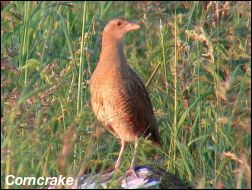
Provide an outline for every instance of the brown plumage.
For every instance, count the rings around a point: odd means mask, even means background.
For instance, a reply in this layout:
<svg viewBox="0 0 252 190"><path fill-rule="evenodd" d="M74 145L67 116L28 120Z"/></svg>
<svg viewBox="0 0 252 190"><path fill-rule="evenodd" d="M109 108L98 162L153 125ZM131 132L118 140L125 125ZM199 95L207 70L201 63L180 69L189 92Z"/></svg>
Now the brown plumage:
<svg viewBox="0 0 252 190"><path fill-rule="evenodd" d="M127 63L123 50L123 46L122 44L124 35L128 32L142 28L138 25L127 21L127 20L121 18L117 18L112 20L105 26L102 37L102 50L100 55L100 59L95 70L90 79L90 96L92 109L100 122L115 136L121 139L121 149L117 161L115 165L115 169L118 169L120 165L123 152L126 146L127 142L133 142L135 147L134 155L131 164L131 169L135 168L136 149L138 144L138 138L142 136L145 137L150 135L149 139L153 142L154 145L161 146L160 139L158 132L158 128L148 93L143 83L139 77L130 67Z"/></svg>

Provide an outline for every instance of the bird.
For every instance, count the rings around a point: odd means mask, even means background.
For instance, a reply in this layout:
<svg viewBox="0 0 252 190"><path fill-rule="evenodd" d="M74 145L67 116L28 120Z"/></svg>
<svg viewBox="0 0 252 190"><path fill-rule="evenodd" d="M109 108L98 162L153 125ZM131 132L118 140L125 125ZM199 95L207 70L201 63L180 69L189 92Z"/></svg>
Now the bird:
<svg viewBox="0 0 252 190"><path fill-rule="evenodd" d="M154 145L161 148L161 139L159 135L159 130L154 113L150 98L144 84L140 78L128 64L123 49L123 43L126 33L132 31L142 29L139 25L131 22L123 18L114 18L106 24L102 33L102 47L98 63L89 80L90 92L90 101L92 110L99 121L115 136L120 139L121 143L120 152L114 167L114 171L117 171L120 167L123 153L128 143L130 142L134 143L134 151L130 166L130 170L134 173L138 145L140 137L148 137Z"/></svg>

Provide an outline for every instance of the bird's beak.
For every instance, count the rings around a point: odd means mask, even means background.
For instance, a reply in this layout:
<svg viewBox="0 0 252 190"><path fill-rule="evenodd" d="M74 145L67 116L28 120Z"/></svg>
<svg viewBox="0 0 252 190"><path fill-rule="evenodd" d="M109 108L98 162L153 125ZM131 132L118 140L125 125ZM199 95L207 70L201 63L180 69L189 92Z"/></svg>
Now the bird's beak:
<svg viewBox="0 0 252 190"><path fill-rule="evenodd" d="M129 23L127 24L125 30L126 28L126 32L133 31L134 30L138 30L142 28L138 25L133 23Z"/></svg>

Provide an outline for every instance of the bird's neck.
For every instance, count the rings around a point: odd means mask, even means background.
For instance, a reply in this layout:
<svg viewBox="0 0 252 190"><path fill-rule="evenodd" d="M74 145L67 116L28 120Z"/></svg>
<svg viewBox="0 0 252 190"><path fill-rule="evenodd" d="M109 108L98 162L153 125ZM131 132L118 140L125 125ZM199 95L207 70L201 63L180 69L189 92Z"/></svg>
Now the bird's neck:
<svg viewBox="0 0 252 190"><path fill-rule="evenodd" d="M123 49L123 45L122 40L118 40L113 38L114 37L107 36L103 38L102 43L102 51L100 57L100 61L103 60L107 60L105 61L101 61L105 64L113 66L121 66L125 64L126 64L126 60Z"/></svg>

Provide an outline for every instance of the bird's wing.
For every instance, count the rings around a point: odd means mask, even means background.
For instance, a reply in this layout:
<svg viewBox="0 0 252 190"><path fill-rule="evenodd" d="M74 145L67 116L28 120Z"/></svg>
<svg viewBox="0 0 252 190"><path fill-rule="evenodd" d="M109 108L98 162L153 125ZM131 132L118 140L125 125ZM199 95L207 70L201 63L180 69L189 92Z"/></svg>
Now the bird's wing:
<svg viewBox="0 0 252 190"><path fill-rule="evenodd" d="M157 143L158 144L160 144L160 138L158 134L158 128L152 106L150 98L148 93L143 83L137 74L130 68L129 68L128 72L129 74L127 78L127 92L128 92L130 97L131 97L132 106L132 110L134 110L134 118L133 120L135 125L138 129L141 134L145 134L142 136L147 136L151 133L150 139Z"/></svg>

